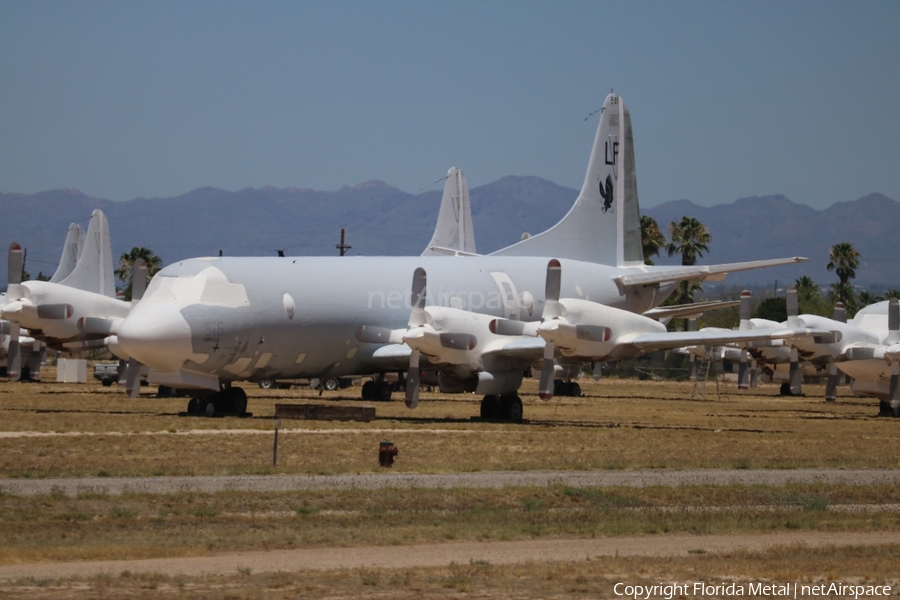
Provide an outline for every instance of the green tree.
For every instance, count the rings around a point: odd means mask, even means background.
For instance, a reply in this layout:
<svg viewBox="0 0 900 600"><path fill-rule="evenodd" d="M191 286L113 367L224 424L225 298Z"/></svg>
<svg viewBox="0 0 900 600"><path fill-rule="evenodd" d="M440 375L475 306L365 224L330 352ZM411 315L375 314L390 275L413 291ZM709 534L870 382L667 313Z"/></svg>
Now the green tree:
<svg viewBox="0 0 900 600"><path fill-rule="evenodd" d="M841 284L847 284L849 280L855 278L855 271L859 266L860 256L851 243L845 242L841 242L832 246L829 252L829 262L825 267L830 271L834 270L838 277Z"/></svg>
<svg viewBox="0 0 900 600"><path fill-rule="evenodd" d="M151 249L144 247L133 247L131 251L120 256L119 262L114 271L115 275L125 284L124 292L126 301L130 301L132 292L132 272L134 263L139 259L143 259L147 263L148 269L148 280L159 271L162 265L162 261Z"/></svg>
<svg viewBox="0 0 900 600"><path fill-rule="evenodd" d="M665 246L669 256L681 254L681 264L685 266L695 265L697 258L702 257L703 253L708 252L708 245L712 240L711 236L706 227L695 218L684 215L679 222L672 221L668 226L670 242ZM679 304L692 302L695 294L703 288L695 281L683 281L679 285L677 290L672 299L672 303Z"/></svg>
<svg viewBox="0 0 900 600"><path fill-rule="evenodd" d="M842 302L846 308L848 318L853 316L857 312L859 305L858 300L854 291L853 286L849 283L838 282L831 285L831 290L829 293L829 298L833 303Z"/></svg>
<svg viewBox="0 0 900 600"><path fill-rule="evenodd" d="M829 261L825 268L830 271L834 270L839 279L838 283L831 286L830 298L834 301L843 302L847 308L848 316L852 316L855 312L857 304L854 291L849 281L855 278L855 271L859 266L860 255L849 242L839 242L831 247L829 254Z"/></svg>
<svg viewBox="0 0 900 600"><path fill-rule="evenodd" d="M798 301L799 309L801 314L813 314L821 316L830 317L833 315L833 307L826 298L821 297L819 288L809 276L802 276L795 281L795 285L797 289Z"/></svg>
<svg viewBox="0 0 900 600"><path fill-rule="evenodd" d="M659 255L660 250L666 246L666 241L655 219L646 215L642 215L640 220L643 256L645 265L653 265L654 263L651 257Z"/></svg>
<svg viewBox="0 0 900 600"><path fill-rule="evenodd" d="M891 288L885 291L882 297L885 300L896 298L900 299L900 289Z"/></svg>
<svg viewBox="0 0 900 600"><path fill-rule="evenodd" d="M871 293L867 290L861 290L858 295L857 298L860 307L864 307L884 300L884 297L876 295Z"/></svg>
<svg viewBox="0 0 900 600"><path fill-rule="evenodd" d="M671 222L668 227L670 242L665 246L669 256L680 254L682 259L681 264L687 266L696 264L697 258L702 257L703 253L708 252L708 245L712 240L711 235L705 226L694 217L683 216L680 222Z"/></svg>

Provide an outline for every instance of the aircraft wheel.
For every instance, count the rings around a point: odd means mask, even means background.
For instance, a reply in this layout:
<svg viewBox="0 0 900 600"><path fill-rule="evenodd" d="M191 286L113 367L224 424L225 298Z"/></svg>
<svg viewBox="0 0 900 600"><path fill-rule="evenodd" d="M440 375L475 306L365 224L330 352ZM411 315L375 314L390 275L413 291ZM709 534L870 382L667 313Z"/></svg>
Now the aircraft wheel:
<svg viewBox="0 0 900 600"><path fill-rule="evenodd" d="M480 415L482 419L494 419L499 415L500 409L500 402L496 395L487 395L482 399L480 410Z"/></svg>
<svg viewBox="0 0 900 600"><path fill-rule="evenodd" d="M201 412L200 399L195 397L189 400L187 407L187 412L190 414L198 413Z"/></svg>
<svg viewBox="0 0 900 600"><path fill-rule="evenodd" d="M387 402L391 401L392 392L391 385L383 381L377 388L377 400Z"/></svg>
<svg viewBox="0 0 900 600"><path fill-rule="evenodd" d="M570 396L575 397L581 397L581 390L580 385L576 382L570 382L569 387Z"/></svg>
<svg viewBox="0 0 900 600"><path fill-rule="evenodd" d="M247 400L246 392L240 387L232 387L231 390L230 397L233 410L239 416L246 414Z"/></svg>
<svg viewBox="0 0 900 600"><path fill-rule="evenodd" d="M567 396L567 390L568 388L566 382L560 379L554 379L554 384L553 396Z"/></svg>
<svg viewBox="0 0 900 600"><path fill-rule="evenodd" d="M521 400L516 393L511 393L504 398L503 407L504 416L511 422L518 423L522 421L523 415L523 408Z"/></svg>
<svg viewBox="0 0 900 600"><path fill-rule="evenodd" d="M204 412L207 417L212 417L216 415L216 406L214 400L211 398L206 401Z"/></svg>
<svg viewBox="0 0 900 600"><path fill-rule="evenodd" d="M325 390L332 391L339 389L340 385L340 381L336 378L328 378L324 380L323 385Z"/></svg>
<svg viewBox="0 0 900 600"><path fill-rule="evenodd" d="M275 381L271 379L263 379L258 382L259 388L264 389L272 389L275 385Z"/></svg>
<svg viewBox="0 0 900 600"><path fill-rule="evenodd" d="M376 383L370 380L364 383L362 387L361 394L362 400L371 401L376 399L376 393L375 389Z"/></svg>

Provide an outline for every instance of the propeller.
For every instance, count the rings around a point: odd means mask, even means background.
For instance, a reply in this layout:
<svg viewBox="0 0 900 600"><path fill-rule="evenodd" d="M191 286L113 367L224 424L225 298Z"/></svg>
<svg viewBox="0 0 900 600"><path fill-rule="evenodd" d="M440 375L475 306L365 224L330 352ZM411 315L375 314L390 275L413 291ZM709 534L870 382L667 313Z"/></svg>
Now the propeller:
<svg viewBox="0 0 900 600"><path fill-rule="evenodd" d="M900 311L900 299L894 298L889 300L888 311L888 334L885 341L889 346L886 350L886 356L891 362L890 381L889 385L890 403L895 415L900 414L900 346Z"/></svg>
<svg viewBox="0 0 900 600"><path fill-rule="evenodd" d="M426 316L425 308L427 289L427 276L425 270L419 266L414 272L412 283L410 301L411 309L408 324L408 330L425 327L426 322ZM411 350L405 395L406 406L411 409L418 405L421 380L419 364L420 360L420 351L411 346Z"/></svg>
<svg viewBox="0 0 900 600"><path fill-rule="evenodd" d="M798 396L802 394L802 373L799 363L799 353L796 348L792 348L790 352L789 382L791 393ZM787 323L788 327L796 327L800 326L798 321L799 309L799 305L796 286L789 286L786 291Z"/></svg>
<svg viewBox="0 0 900 600"><path fill-rule="evenodd" d="M11 243L8 258L8 276L7 303L21 299L25 293L21 285L24 264L24 260L21 246L17 243ZM22 358L20 344L20 328L17 323L9 322L9 334L10 338L7 363L8 367L7 372L10 381L18 381L21 377Z"/></svg>
<svg viewBox="0 0 900 600"><path fill-rule="evenodd" d="M545 286L545 302L542 314L542 323L559 318L561 314L561 306L559 301L561 286L561 265L558 259L552 259L548 262ZM548 401L553 398L555 366L554 362L555 344L551 342L545 342L539 390L539 396L541 400Z"/></svg>
<svg viewBox="0 0 900 600"><path fill-rule="evenodd" d="M740 329L749 329L751 316L751 293L745 289L740 296ZM749 390L748 377L748 371L749 353L747 349L742 349L740 353L740 358L738 376L738 390Z"/></svg>
<svg viewBox="0 0 900 600"><path fill-rule="evenodd" d="M146 290L149 270L146 261L141 258L137 258L132 265L132 275L131 279L132 289L132 296L131 301L132 307L140 301ZM132 357L127 362L125 373L125 387L129 397L133 398L139 396L140 390L140 370L142 365Z"/></svg>

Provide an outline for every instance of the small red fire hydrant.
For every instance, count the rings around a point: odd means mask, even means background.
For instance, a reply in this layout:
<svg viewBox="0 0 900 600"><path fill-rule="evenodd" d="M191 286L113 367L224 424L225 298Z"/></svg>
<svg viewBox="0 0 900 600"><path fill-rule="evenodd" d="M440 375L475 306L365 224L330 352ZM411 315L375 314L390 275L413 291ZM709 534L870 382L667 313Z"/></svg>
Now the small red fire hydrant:
<svg viewBox="0 0 900 600"><path fill-rule="evenodd" d="M392 467L394 461L399 451L391 441L381 441L379 448L379 464L383 467Z"/></svg>

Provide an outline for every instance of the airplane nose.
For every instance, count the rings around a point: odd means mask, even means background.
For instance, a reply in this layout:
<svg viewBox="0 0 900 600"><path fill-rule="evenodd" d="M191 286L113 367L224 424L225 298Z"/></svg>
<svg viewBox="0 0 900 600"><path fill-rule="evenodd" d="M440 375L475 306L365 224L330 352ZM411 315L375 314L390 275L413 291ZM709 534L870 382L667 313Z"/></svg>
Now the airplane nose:
<svg viewBox="0 0 900 600"><path fill-rule="evenodd" d="M186 360L192 356L192 332L179 307L171 303L158 303L144 301L135 306L119 327L117 335L118 343L126 353L141 363L159 371L175 371L180 370Z"/></svg>

